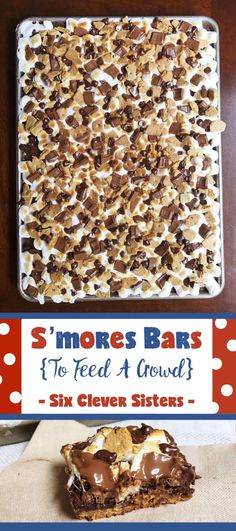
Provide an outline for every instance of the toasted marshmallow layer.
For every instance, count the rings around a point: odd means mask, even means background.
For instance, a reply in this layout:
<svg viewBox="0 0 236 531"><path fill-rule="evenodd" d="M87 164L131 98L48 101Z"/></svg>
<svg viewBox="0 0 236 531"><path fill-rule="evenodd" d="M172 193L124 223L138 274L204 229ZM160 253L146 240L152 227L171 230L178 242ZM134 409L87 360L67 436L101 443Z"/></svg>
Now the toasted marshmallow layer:
<svg viewBox="0 0 236 531"><path fill-rule="evenodd" d="M22 176L20 219L22 289L29 297L39 301L70 302L89 296L101 298L139 296L143 297L196 296L202 293L216 294L220 291L221 262L220 208L218 183L219 169L218 153L220 133L226 125L219 119L217 87L216 32L202 23L176 19L126 18L119 20L67 19L65 27L52 25L51 21L35 22L28 20L21 25L22 36L19 40L18 55L22 96L20 100L19 139L21 158L19 169Z"/></svg>

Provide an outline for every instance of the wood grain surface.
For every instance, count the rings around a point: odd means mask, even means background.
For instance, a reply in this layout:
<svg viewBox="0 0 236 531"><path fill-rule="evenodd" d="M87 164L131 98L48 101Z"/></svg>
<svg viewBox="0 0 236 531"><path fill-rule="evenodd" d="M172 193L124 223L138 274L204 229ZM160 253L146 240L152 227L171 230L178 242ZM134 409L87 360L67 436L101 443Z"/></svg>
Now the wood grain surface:
<svg viewBox="0 0 236 531"><path fill-rule="evenodd" d="M235 229L236 209L236 58L236 33L235 29L236 11L236 0L230 0L112 0L65 0L1 0L0 5L0 159L1 166L0 181L0 312L167 312L236 312L236 233ZM73 305L48 303L42 306L37 303L29 303L20 296L17 289L16 219L15 210L16 172L15 145L16 128L15 109L15 88L16 84L15 61L15 27L22 19L32 16L116 16L130 15L150 16L167 15L201 15L213 17L220 27L221 79L221 101L222 117L227 123L227 128L222 138L223 172L225 258L226 282L224 290L218 297L202 300L143 300L131 301L125 300L80 302Z"/></svg>

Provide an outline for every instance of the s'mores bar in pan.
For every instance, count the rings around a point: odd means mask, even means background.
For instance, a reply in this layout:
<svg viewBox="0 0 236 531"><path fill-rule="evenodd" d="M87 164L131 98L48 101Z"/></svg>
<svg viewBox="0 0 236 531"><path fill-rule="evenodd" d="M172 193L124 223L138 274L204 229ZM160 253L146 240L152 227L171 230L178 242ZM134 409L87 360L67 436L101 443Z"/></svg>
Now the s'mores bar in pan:
<svg viewBox="0 0 236 531"><path fill-rule="evenodd" d="M19 121L18 130L19 183L19 286L23 296L33 301L75 302L84 298L99 299L137 297L209 297L217 295L223 288L220 134L226 127L219 114L218 32L214 21L198 17L186 18L125 18L120 19L108 18L100 19L24 20L18 28Z"/></svg>
<svg viewBox="0 0 236 531"><path fill-rule="evenodd" d="M185 457L178 448L172 436L165 431L142 424L141 427L136 426L120 427L104 427L99 429L96 434L85 441L63 446L61 452L66 462L66 470L69 476L66 488L72 508L77 519L84 519L91 520L123 514L138 509L158 506L169 503L173 504L191 498L193 491L192 486L197 478L194 467L188 463Z"/></svg>

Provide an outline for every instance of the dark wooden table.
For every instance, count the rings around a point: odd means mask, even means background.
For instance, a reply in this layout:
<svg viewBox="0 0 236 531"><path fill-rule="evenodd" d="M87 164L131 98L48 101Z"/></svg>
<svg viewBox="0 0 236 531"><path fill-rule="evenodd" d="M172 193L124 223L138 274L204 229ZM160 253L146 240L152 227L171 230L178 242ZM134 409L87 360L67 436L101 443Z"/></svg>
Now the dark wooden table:
<svg viewBox="0 0 236 531"><path fill-rule="evenodd" d="M1 137L0 160L1 168L0 177L1 181L0 190L0 311L15 312L102 312L231 312L236 311L236 233L235 226L236 214L236 189L234 185L236 178L236 40L235 24L236 14L236 0L147 0L88 0L84 1L76 0L1 0L0 5L0 133ZM203 15L213 17L218 23L220 28L221 64L222 116L227 123L227 129L223 136L223 175L226 284L222 294L215 298L206 300L151 300L99 302L83 302L73 305L63 304L57 305L50 303L40 307L38 303L30 303L20 297L16 285L16 247L15 192L16 184L15 143L15 28L18 22L30 16L90 16L127 15Z"/></svg>

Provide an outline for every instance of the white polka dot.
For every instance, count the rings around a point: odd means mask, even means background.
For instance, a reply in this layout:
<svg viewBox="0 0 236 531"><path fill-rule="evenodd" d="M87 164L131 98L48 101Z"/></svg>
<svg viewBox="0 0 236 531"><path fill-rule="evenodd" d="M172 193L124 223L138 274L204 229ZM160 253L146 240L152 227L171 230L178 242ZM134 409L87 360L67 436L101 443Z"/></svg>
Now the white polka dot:
<svg viewBox="0 0 236 531"><path fill-rule="evenodd" d="M219 358L213 358L212 361L212 368L215 370L217 370L221 368L222 366L222 360Z"/></svg>
<svg viewBox="0 0 236 531"><path fill-rule="evenodd" d="M3 379L1 375L0 376L0 385L2 383Z"/></svg>
<svg viewBox="0 0 236 531"><path fill-rule="evenodd" d="M11 353L8 353L4 355L4 363L7 365L12 365L14 364L16 360L16 356L15 355Z"/></svg>
<svg viewBox="0 0 236 531"><path fill-rule="evenodd" d="M218 403L214 402L212 402L211 407L211 413L217 413L219 411L219 407Z"/></svg>
<svg viewBox="0 0 236 531"><path fill-rule="evenodd" d="M226 384L221 387L221 394L224 396L228 396L232 395L233 391L233 387L231 385L227 384Z"/></svg>
<svg viewBox="0 0 236 531"><path fill-rule="evenodd" d="M9 399L10 397L10 401L15 404L19 403L21 400L21 394L19 392L15 391L11 393Z"/></svg>
<svg viewBox="0 0 236 531"><path fill-rule="evenodd" d="M9 325L6 323L1 323L0 326L0 335L5 335L9 333L10 329Z"/></svg>
<svg viewBox="0 0 236 531"><path fill-rule="evenodd" d="M216 319L215 324L216 328L220 329L224 329L227 325L227 320L225 319Z"/></svg>
<svg viewBox="0 0 236 531"><path fill-rule="evenodd" d="M228 350L233 352L236 351L236 340L234 339L232 339L228 341L227 344L227 348Z"/></svg>

